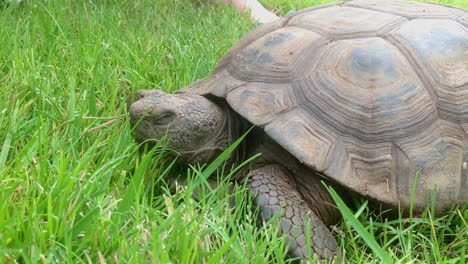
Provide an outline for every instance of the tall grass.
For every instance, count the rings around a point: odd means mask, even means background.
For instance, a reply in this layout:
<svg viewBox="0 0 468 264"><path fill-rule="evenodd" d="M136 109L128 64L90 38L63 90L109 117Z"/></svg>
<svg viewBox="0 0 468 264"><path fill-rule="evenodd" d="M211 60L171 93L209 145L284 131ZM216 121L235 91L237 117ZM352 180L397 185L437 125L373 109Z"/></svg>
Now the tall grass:
<svg viewBox="0 0 468 264"><path fill-rule="evenodd" d="M218 165L204 168L175 166L163 142L142 152L131 136L131 130L126 119L126 96L136 89L158 89L173 91L209 74L222 55L254 25L229 6L205 4L201 1L185 0L164 1L134 0L71 1L46 0L42 1L25 1L20 5L0 5L0 263L267 263L288 263L284 239L275 236L277 226L274 222L258 227L255 211L243 185L235 188L229 181L229 168L217 172ZM378 244L395 263L417 262L436 263L463 263L467 257L468 229L466 208L460 208L441 218L435 218L427 214L420 218L387 220L372 213L365 203L358 203L358 212L354 214ZM358 233L346 221L334 231L348 260L354 263L380 262ZM186 185L170 188L167 179L178 174L188 178ZM212 188L204 178L211 173L222 179L217 188ZM275 0L273 4L292 8L292 2Z"/></svg>

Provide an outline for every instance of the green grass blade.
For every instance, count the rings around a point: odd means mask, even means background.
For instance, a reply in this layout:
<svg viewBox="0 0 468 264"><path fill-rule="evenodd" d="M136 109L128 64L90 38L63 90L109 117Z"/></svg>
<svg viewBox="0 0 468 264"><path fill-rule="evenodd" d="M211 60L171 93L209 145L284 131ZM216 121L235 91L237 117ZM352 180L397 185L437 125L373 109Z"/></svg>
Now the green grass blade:
<svg viewBox="0 0 468 264"><path fill-rule="evenodd" d="M146 154L141 163L136 170L124 195L122 200L119 205L115 211L116 215L120 216L129 210L137 197L137 193L139 189L143 182L143 177L146 170L150 164L153 155L160 146L156 145Z"/></svg>
<svg viewBox="0 0 468 264"><path fill-rule="evenodd" d="M16 128L16 124L18 109L16 106L15 109L11 118L10 124L5 138L1 147L2 149L0 153L0 172L2 171L6 163L10 148L12 147L11 144L14 131L15 132Z"/></svg>
<svg viewBox="0 0 468 264"><path fill-rule="evenodd" d="M209 264L220 263L221 259L221 258L225 252L229 249L231 245L237 238L238 233L233 233L235 234L232 234L230 239L219 249L217 251L209 260L208 258L207 264Z"/></svg>
<svg viewBox="0 0 468 264"><path fill-rule="evenodd" d="M218 168L229 158L229 156L237 147L244 139L250 131L252 129L250 129L240 137L224 151L210 164L209 164L205 170L203 170L202 174L206 176L206 178L207 178L213 174L216 170Z"/></svg>
<svg viewBox="0 0 468 264"><path fill-rule="evenodd" d="M343 201L333 188L325 186L331 195L339 209L341 213L345 219L356 231L377 256L381 259L383 263L388 264L392 264L390 257L378 244L374 238L359 221L350 210Z"/></svg>
<svg viewBox="0 0 468 264"><path fill-rule="evenodd" d="M76 237L78 235L83 231L88 230L93 230L92 225L95 220L99 215L101 211L100 208L96 207L92 209L89 212L75 224L71 230L72 237Z"/></svg>
<svg viewBox="0 0 468 264"><path fill-rule="evenodd" d="M99 69L104 57L105 51L106 53L106 48L101 48L97 56L93 69L93 78L92 83L89 88L88 97L89 111L89 115L93 116L97 114L97 104L96 100L97 96L96 93L96 89L99 83L98 79L99 75Z"/></svg>

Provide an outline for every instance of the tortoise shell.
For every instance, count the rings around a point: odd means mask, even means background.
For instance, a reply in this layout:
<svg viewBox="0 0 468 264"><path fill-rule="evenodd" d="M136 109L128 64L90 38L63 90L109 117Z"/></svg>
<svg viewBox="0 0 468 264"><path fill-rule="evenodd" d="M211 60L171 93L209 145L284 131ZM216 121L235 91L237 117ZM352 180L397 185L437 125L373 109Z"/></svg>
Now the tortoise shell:
<svg viewBox="0 0 468 264"><path fill-rule="evenodd" d="M436 190L438 211L445 210L451 205L468 202L468 12L464 9L418 2L371 0L354 0L309 8L268 24L260 26L249 33L226 54L210 77L200 80L180 92L221 97L239 114L253 124L263 128L268 135L309 168L323 173L335 181L355 191L389 204L400 202L403 207L409 207L411 193L415 191L415 207L423 208Z"/></svg>

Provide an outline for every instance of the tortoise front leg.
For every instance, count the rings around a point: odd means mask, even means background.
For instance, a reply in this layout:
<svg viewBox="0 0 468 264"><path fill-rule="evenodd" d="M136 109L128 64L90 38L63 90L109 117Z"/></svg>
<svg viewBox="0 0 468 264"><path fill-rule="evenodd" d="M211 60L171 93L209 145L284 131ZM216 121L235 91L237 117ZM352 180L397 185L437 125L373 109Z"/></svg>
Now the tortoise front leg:
<svg viewBox="0 0 468 264"><path fill-rule="evenodd" d="M273 217L276 213L280 213L280 235L286 234L286 238L289 245L289 251L294 257L298 257L304 260L308 259L306 239L306 235L310 233L312 252L322 258L330 259L337 255L338 247L335 239L319 217L309 208L298 192L294 189L290 183L293 179L286 169L279 165L270 165L252 171L247 185L253 195L255 204L258 206L262 218L265 222ZM309 232L307 232L307 225L309 221Z"/></svg>

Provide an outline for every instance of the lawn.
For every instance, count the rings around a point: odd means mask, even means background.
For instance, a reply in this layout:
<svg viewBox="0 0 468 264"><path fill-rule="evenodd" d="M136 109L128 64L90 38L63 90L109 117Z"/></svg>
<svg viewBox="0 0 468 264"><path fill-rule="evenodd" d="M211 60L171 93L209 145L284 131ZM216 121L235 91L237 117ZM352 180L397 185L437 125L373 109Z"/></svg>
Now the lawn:
<svg viewBox="0 0 468 264"><path fill-rule="evenodd" d="M109 0L95 1L49 0L41 1L25 0L23 4L0 4L0 257L1 263L288 263L284 238L275 237L276 222L257 226L255 210L244 188L238 187L230 195L229 169L212 173L223 179L218 188L212 189L205 183L210 170L197 167L183 167L175 165L163 143L141 152L131 136L125 102L129 94L138 89L160 89L171 92L209 74L224 53L255 25L248 20L248 15L238 13L231 7L194 0ZM435 218L428 213L418 218L385 219L368 207L365 201L357 200L354 210L359 209L355 215L378 245L395 263L468 263L468 207L456 208L445 217ZM381 263L376 254L346 220L333 229L343 252L350 263ZM279 13L329 1L317 0L263 0L266 5ZM169 176L188 175L187 185L171 189L165 184ZM438 2L468 7L466 0L446 0Z"/></svg>

